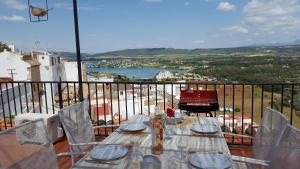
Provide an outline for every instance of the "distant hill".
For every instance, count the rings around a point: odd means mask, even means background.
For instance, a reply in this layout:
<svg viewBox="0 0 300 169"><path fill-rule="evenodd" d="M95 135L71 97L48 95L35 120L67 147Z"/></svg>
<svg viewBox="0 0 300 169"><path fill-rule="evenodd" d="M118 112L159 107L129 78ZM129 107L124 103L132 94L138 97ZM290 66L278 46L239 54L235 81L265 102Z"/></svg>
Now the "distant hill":
<svg viewBox="0 0 300 169"><path fill-rule="evenodd" d="M91 57L95 57L112 56L126 57L129 56L133 57L134 56L147 56L147 55L151 56L160 55L179 54L185 54L183 55L192 54L199 54L212 53L210 54L217 53L225 53L242 52L253 51L257 47L237 47L235 48L226 48L206 49L184 49L164 48L152 48L132 49L128 49L115 51L91 55Z"/></svg>
<svg viewBox="0 0 300 169"><path fill-rule="evenodd" d="M72 61L76 60L76 53L72 52L55 52L53 53L61 57L66 59ZM83 53L80 55L82 56L82 60L84 60L90 56L91 56L91 54Z"/></svg>
<svg viewBox="0 0 300 169"><path fill-rule="evenodd" d="M137 57L135 58L144 57L155 57L171 55L184 55L189 56L198 55L196 56L203 55L215 55L215 56L233 55L239 53L248 53L267 52L265 51L277 53L279 54L289 52L300 53L300 40L288 45L266 45L238 47L228 48L203 49L185 49L163 48L151 48L131 49L127 49L108 52L95 54L82 53L81 55L83 61L88 61L101 59L108 58L124 58L128 57L132 58ZM71 52L57 52L55 53L69 60L76 60L76 54ZM294 45L298 43L299 41L299 45Z"/></svg>
<svg viewBox="0 0 300 169"><path fill-rule="evenodd" d="M189 53L192 51L187 49L182 49L164 48L143 48L139 49L128 49L115 51L103 53L95 54L97 56L108 56L106 55L115 56L129 56L146 55L153 55L170 54L184 54Z"/></svg>
<svg viewBox="0 0 300 169"><path fill-rule="evenodd" d="M163 48L154 48L132 49L128 49L109 52L90 55L89 57L97 58L98 57L110 56L112 57L114 56L123 57L132 56L130 57L139 56L155 56L159 55L178 54L192 55L209 54L232 54L237 53L252 52L256 52L268 50L280 53L281 52L291 51L300 52L300 45L275 45L273 46L248 46L242 47L226 48L204 49L185 49Z"/></svg>

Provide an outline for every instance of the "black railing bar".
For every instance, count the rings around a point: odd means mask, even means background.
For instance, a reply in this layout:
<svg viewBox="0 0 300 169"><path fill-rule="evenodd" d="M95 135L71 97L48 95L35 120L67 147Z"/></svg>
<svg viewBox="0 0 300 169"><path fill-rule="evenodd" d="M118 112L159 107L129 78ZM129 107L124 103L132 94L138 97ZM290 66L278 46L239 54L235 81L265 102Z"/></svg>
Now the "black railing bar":
<svg viewBox="0 0 300 169"><path fill-rule="evenodd" d="M280 112L283 113L283 106L284 92L284 85L281 85L281 105L280 110L281 108Z"/></svg>
<svg viewBox="0 0 300 169"><path fill-rule="evenodd" d="M157 84L155 84L155 99L156 107L158 105L157 102Z"/></svg>
<svg viewBox="0 0 300 169"><path fill-rule="evenodd" d="M232 117L232 123L233 125L232 128L234 132L235 125L234 121L235 115L235 86L233 83L232 88L232 110L233 108ZM234 137L232 137L232 141L234 144Z"/></svg>
<svg viewBox="0 0 300 169"><path fill-rule="evenodd" d="M135 116L135 94L134 90L135 92L134 85L135 84L130 85L133 87L131 87L132 89L132 94L133 100L132 98L133 102L133 113Z"/></svg>
<svg viewBox="0 0 300 169"><path fill-rule="evenodd" d="M117 84L117 92L118 106L118 111L119 121L119 125L121 123L121 119L120 108L120 104L119 91L119 84Z"/></svg>
<svg viewBox="0 0 300 169"><path fill-rule="evenodd" d="M174 99L173 95L174 97L173 88L173 83L171 86L171 91L172 89L171 93L171 97L172 99L171 98L172 109L174 109Z"/></svg>
<svg viewBox="0 0 300 169"><path fill-rule="evenodd" d="M142 100L142 83L140 83L140 110L141 110L140 114L143 114L143 108L142 105L143 107Z"/></svg>
<svg viewBox="0 0 300 169"><path fill-rule="evenodd" d="M69 84L68 82L66 86L67 88L67 97L68 101L67 102L69 107L70 105L70 95L69 88Z"/></svg>
<svg viewBox="0 0 300 169"><path fill-rule="evenodd" d="M245 95L244 97L244 91L245 87L246 86L242 85L242 134L244 134L244 99ZM242 136L242 145L244 140Z"/></svg>
<svg viewBox="0 0 300 169"><path fill-rule="evenodd" d="M262 120L263 114L264 109L263 111L264 108L264 85L262 85L261 90L262 90L261 95L261 115L260 117Z"/></svg>
<svg viewBox="0 0 300 169"><path fill-rule="evenodd" d="M103 102L104 112L104 117L105 125L107 125L106 118L106 112L107 114L106 110L106 106L105 95L105 83L102 83L103 98ZM107 129L105 126L105 136L107 133ZM96 91L96 98L98 101L98 96ZM98 120L98 117L97 118Z"/></svg>
<svg viewBox="0 0 300 169"><path fill-rule="evenodd" d="M88 93L89 107L89 114L90 118L92 118L91 115L91 110L92 112L91 105L91 95L90 88L90 84L87 84L88 88Z"/></svg>
<svg viewBox="0 0 300 169"><path fill-rule="evenodd" d="M10 106L9 94L8 85L9 84L5 83L6 87L7 100L9 112L9 117L11 126L12 128L12 119L11 114L12 114Z"/></svg>
<svg viewBox="0 0 300 169"><path fill-rule="evenodd" d="M98 127L100 124L99 121L99 112L98 108L99 110L98 106L99 108L98 97L98 87L97 83L94 83L96 95L96 109L97 119L96 117L97 122L96 123ZM100 133L100 129L98 128L97 129L98 135ZM106 113L104 108L104 118L106 115Z"/></svg>
<svg viewBox="0 0 300 169"><path fill-rule="evenodd" d="M224 84L223 87L223 118L224 132L226 132L225 118L226 108L226 104L225 106L226 102L225 99L226 101L226 93L225 95L226 91L226 84Z"/></svg>
<svg viewBox="0 0 300 169"><path fill-rule="evenodd" d="M35 105L34 103L35 99L34 95L33 91L34 93L33 88L33 83L30 83L31 87L32 101L33 113L35 113Z"/></svg>
<svg viewBox="0 0 300 169"><path fill-rule="evenodd" d="M25 91L25 99L27 111L28 114L29 112L28 99L28 95L27 97L28 94L27 89L27 85L28 84L24 83ZM1 86L1 85L0 84L0 86Z"/></svg>
<svg viewBox="0 0 300 169"><path fill-rule="evenodd" d="M47 84L43 83L44 90L45 102L46 110L46 114L48 114L48 103L46 102L48 102L47 98L47 94L46 85Z"/></svg>
<svg viewBox="0 0 300 169"><path fill-rule="evenodd" d="M271 108L273 108L274 104L274 85L271 85Z"/></svg>
<svg viewBox="0 0 300 169"><path fill-rule="evenodd" d="M38 95L37 93L38 96L39 108L40 113L42 113L42 110L41 105L42 105L41 101L40 88L40 84L37 84ZM41 84L42 84L42 83L41 82Z"/></svg>
<svg viewBox="0 0 300 169"><path fill-rule="evenodd" d="M231 142L227 142L228 146L229 145L242 146L246 148L247 147L248 148L249 146L249 148L253 146L254 145L248 144L236 143L232 144Z"/></svg>
<svg viewBox="0 0 300 169"><path fill-rule="evenodd" d="M12 88L13 100L14 105L15 115L17 115L16 101L15 98L16 98L15 95L15 87L13 83L11 84Z"/></svg>
<svg viewBox="0 0 300 169"><path fill-rule="evenodd" d="M111 114L112 124L114 124L113 118L114 120L113 116L114 118L113 113L113 103L112 96L113 98L112 91L112 85L110 82L109 86L110 90L110 95L111 107L110 105L111 109ZM113 128L112 129L113 131Z"/></svg>
<svg viewBox="0 0 300 169"><path fill-rule="evenodd" d="M22 98L20 86L20 83L17 83L18 88L19 100L20 104L21 114L23 114L23 109L22 102Z"/></svg>
<svg viewBox="0 0 300 169"><path fill-rule="evenodd" d="M77 96L76 87L76 83L73 83L74 87L73 86L74 92L74 99L73 97L75 104L77 101Z"/></svg>
<svg viewBox="0 0 300 169"><path fill-rule="evenodd" d="M58 83L58 89L57 87L59 99L59 108L62 109L64 107L63 102L62 89L62 83Z"/></svg>
<svg viewBox="0 0 300 169"><path fill-rule="evenodd" d="M3 112L4 124L4 128L7 129L6 120L5 110L4 105L4 101L2 89L2 85L0 83L0 90L1 94L0 92L1 96L1 103Z"/></svg>
<svg viewBox="0 0 300 169"><path fill-rule="evenodd" d="M163 111L167 110L166 109L166 99L165 101L166 95L165 88L165 84L163 84L163 104L164 102L163 107L164 107Z"/></svg>
<svg viewBox="0 0 300 169"><path fill-rule="evenodd" d="M215 83L214 86L214 91L216 91L216 87L217 88ZM214 117L218 116L216 115L216 111L214 111ZM197 89L198 91L198 88Z"/></svg>
<svg viewBox="0 0 300 169"><path fill-rule="evenodd" d="M51 99L52 103L52 111L54 115L55 113L55 109L54 111L55 107L54 103L55 105L54 101L53 88L53 83L50 83Z"/></svg>
<svg viewBox="0 0 300 169"><path fill-rule="evenodd" d="M252 85L251 96L251 136L253 136L253 122L254 108L254 85ZM251 138L251 143L252 145L253 141Z"/></svg>
<svg viewBox="0 0 300 169"><path fill-rule="evenodd" d="M128 104L127 97L127 84L124 84L125 92L125 106L126 116L126 120L128 120L128 111L127 102Z"/></svg>
<svg viewBox="0 0 300 169"><path fill-rule="evenodd" d="M150 115L150 88L149 90L150 86L151 85L147 84L147 92L148 106L148 115Z"/></svg>
<svg viewBox="0 0 300 169"><path fill-rule="evenodd" d="M292 85L291 96L291 105L290 109L291 107L290 112L290 123L292 126L293 122L293 116L294 102L294 89L295 85Z"/></svg>

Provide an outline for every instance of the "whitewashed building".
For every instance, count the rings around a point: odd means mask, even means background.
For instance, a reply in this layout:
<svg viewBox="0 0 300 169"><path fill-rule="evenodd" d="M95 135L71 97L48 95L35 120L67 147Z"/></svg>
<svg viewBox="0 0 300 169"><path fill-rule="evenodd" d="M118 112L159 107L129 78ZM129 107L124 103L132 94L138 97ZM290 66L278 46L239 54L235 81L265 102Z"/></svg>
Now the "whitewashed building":
<svg viewBox="0 0 300 169"><path fill-rule="evenodd" d="M171 79L175 77L174 75L175 74L169 71L162 71L164 72L159 72L157 76L156 75L156 79L160 81L160 80Z"/></svg>
<svg viewBox="0 0 300 169"><path fill-rule="evenodd" d="M4 51L5 52L0 52L0 60L1 64L0 69L0 77L11 77L11 75L9 69L15 69L13 70L14 76L14 80L17 81L23 81L30 80L30 74L28 69L30 69L31 65L28 63L22 60L22 56L21 54L12 52Z"/></svg>

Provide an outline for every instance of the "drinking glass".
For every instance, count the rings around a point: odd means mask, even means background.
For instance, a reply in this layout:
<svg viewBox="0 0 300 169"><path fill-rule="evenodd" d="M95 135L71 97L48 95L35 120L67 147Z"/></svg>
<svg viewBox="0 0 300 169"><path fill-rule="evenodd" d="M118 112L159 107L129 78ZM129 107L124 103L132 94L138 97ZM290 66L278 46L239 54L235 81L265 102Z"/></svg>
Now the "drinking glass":
<svg viewBox="0 0 300 169"><path fill-rule="evenodd" d="M182 125L179 125L180 132L179 141L177 142L177 146L180 151L180 160L178 160L182 163L184 163L186 161L185 158L184 150L188 147L188 140L186 136L184 136L185 126L181 124Z"/></svg>
<svg viewBox="0 0 300 169"><path fill-rule="evenodd" d="M164 138L165 140L169 140L172 139L172 133L173 135L172 127L170 125L166 125L165 123L164 130Z"/></svg>
<svg viewBox="0 0 300 169"><path fill-rule="evenodd" d="M132 166L136 166L140 165L140 162L143 161L143 155L139 149L140 149L140 145L142 142L142 138L138 136L134 136L130 138L133 140L130 140L130 144L132 145L132 149L130 154L129 156L129 160Z"/></svg>

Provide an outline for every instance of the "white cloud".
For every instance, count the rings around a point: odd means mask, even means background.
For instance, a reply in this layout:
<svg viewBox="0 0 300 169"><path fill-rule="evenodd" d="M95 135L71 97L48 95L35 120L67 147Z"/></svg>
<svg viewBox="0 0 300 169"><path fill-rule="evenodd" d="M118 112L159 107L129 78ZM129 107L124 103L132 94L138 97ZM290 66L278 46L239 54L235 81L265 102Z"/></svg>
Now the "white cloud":
<svg viewBox="0 0 300 169"><path fill-rule="evenodd" d="M161 2L163 0L145 0L145 2L150 2L148 3L155 2Z"/></svg>
<svg viewBox="0 0 300 169"><path fill-rule="evenodd" d="M248 25L246 26L253 27L261 31L271 31L294 30L300 28L300 18L299 20L300 6L298 0L252 0L244 7L244 11L245 18L244 16L243 24Z"/></svg>
<svg viewBox="0 0 300 169"><path fill-rule="evenodd" d="M241 33L247 33L250 31L246 28L241 26L234 25L236 26L233 26L225 28L223 29L226 31L236 32Z"/></svg>
<svg viewBox="0 0 300 169"><path fill-rule="evenodd" d="M17 21L22 22L26 21L26 18L22 16L14 15L10 16L0 16L0 20L9 21Z"/></svg>
<svg viewBox="0 0 300 169"><path fill-rule="evenodd" d="M194 40L193 43L200 44L205 43L205 41L203 40Z"/></svg>
<svg viewBox="0 0 300 169"><path fill-rule="evenodd" d="M228 2L220 2L217 8L217 10L218 10L222 11L227 12L235 10L236 6L235 8L235 5L231 4Z"/></svg>
<svg viewBox="0 0 300 169"><path fill-rule="evenodd" d="M186 1L185 4L185 6L189 6L191 3L188 1Z"/></svg>
<svg viewBox="0 0 300 169"><path fill-rule="evenodd" d="M25 10L27 7L27 5L16 0L0 0L0 2L12 8L19 10Z"/></svg>

